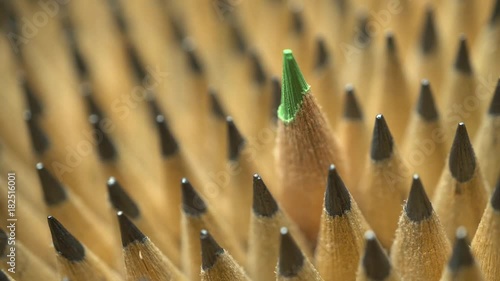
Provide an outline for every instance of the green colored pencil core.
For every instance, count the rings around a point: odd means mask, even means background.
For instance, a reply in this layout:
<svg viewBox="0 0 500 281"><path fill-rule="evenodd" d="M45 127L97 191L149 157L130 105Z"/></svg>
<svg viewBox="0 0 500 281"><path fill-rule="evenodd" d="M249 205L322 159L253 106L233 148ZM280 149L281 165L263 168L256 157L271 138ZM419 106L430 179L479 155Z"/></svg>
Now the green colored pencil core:
<svg viewBox="0 0 500 281"><path fill-rule="evenodd" d="M305 94L309 92L310 88L305 79L290 49L285 49L283 53L282 96L281 103L278 109L278 116L282 121L287 123L293 121L300 108Z"/></svg>

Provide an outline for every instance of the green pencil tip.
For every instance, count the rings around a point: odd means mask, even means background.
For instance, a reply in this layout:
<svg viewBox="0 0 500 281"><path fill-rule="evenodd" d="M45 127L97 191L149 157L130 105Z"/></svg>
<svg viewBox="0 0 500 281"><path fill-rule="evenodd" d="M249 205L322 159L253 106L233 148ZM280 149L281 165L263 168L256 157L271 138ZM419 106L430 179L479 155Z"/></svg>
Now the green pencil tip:
<svg viewBox="0 0 500 281"><path fill-rule="evenodd" d="M284 122L289 122L293 121L302 103L304 95L309 92L310 87L307 83L290 49L285 49L283 52L283 66L282 89L282 96L281 103L278 109L278 117Z"/></svg>

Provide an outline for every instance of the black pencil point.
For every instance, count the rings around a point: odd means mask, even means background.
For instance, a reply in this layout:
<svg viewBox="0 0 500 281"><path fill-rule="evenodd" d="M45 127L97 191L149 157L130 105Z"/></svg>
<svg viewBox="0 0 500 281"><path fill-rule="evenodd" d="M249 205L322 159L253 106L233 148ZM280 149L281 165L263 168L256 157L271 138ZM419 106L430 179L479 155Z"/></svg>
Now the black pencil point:
<svg viewBox="0 0 500 281"><path fill-rule="evenodd" d="M89 122L93 125L94 131L95 140L97 143L98 152L101 160L106 162L111 161L109 162L116 160L118 155L114 144L107 133L103 131L100 124L101 120L97 115L89 115Z"/></svg>
<svg viewBox="0 0 500 281"><path fill-rule="evenodd" d="M318 70L321 69L329 63L330 59L330 55L327 49L327 47L324 38L320 37L319 36L316 40L316 58L314 68Z"/></svg>
<svg viewBox="0 0 500 281"><path fill-rule="evenodd" d="M328 174L327 183L324 202L326 211L329 215L333 217L338 216L343 216L347 212L351 210L351 198L349 193L344 183L338 174L336 169L334 165L330 165Z"/></svg>
<svg viewBox="0 0 500 281"><path fill-rule="evenodd" d="M91 92L92 92L90 83L86 83L82 84L82 94L86 102L89 113L89 115L95 115L97 116L99 120L103 118L105 116L104 115L94 99Z"/></svg>
<svg viewBox="0 0 500 281"><path fill-rule="evenodd" d="M397 54L397 50L396 41L393 33L391 32L387 32L385 38L386 36L386 47L388 54L393 55Z"/></svg>
<svg viewBox="0 0 500 281"><path fill-rule="evenodd" d="M188 61L190 68L195 74L200 75L204 73L203 67L197 54L196 53L195 45L191 37L185 37L182 43L182 46L187 56Z"/></svg>
<svg viewBox="0 0 500 281"><path fill-rule="evenodd" d="M122 211L118 211L117 214L121 235L122 244L124 248L130 244L134 242L143 243L147 238L137 227Z"/></svg>
<svg viewBox="0 0 500 281"><path fill-rule="evenodd" d="M432 92L429 80L425 79L421 81L421 86L419 98L417 104L417 111L420 116L427 121L434 121L439 118L439 114L434 101Z"/></svg>
<svg viewBox="0 0 500 281"><path fill-rule="evenodd" d="M254 80L257 84L262 86L266 81L266 74L264 68L262 64L262 61L260 57L257 52L257 51L253 50L249 53L252 69L253 75L252 75Z"/></svg>
<svg viewBox="0 0 500 281"><path fill-rule="evenodd" d="M164 157L168 157L173 155L177 153L179 149L178 144L169 127L163 115L157 115L156 118L156 122L160 138L161 148L162 154Z"/></svg>
<svg viewBox="0 0 500 281"><path fill-rule="evenodd" d="M185 178L181 179L182 197L182 208L185 213L194 216L199 216L206 212L206 205L202 198L198 194L189 181Z"/></svg>
<svg viewBox="0 0 500 281"><path fill-rule="evenodd" d="M46 204L51 205L55 205L66 200L67 196L65 189L61 183L47 170L41 162L36 164L36 167L38 175L43 192Z"/></svg>
<svg viewBox="0 0 500 281"><path fill-rule="evenodd" d="M244 53L247 49L247 45L246 40L239 23L233 18L230 24L230 29L233 40L234 43L237 49L240 53Z"/></svg>
<svg viewBox="0 0 500 281"><path fill-rule="evenodd" d="M500 22L500 0L497 0L494 5L490 20L490 25L494 25L499 22Z"/></svg>
<svg viewBox="0 0 500 281"><path fill-rule="evenodd" d="M371 41L371 32L369 32L368 25L370 21L368 16L367 13L362 13L358 18L358 27L360 31L357 35L357 41L364 46L370 45Z"/></svg>
<svg viewBox="0 0 500 281"><path fill-rule="evenodd" d="M207 270L213 267L217 261L219 256L224 253L224 249L216 242L207 230L203 229L200 233L201 250L202 260L202 266L203 270Z"/></svg>
<svg viewBox="0 0 500 281"><path fill-rule="evenodd" d="M26 102L28 106L30 113L31 111L32 116L38 116L42 114L43 110L43 108L39 100L28 83L25 79L23 79L22 84L24 93L26 98Z"/></svg>
<svg viewBox="0 0 500 281"><path fill-rule="evenodd" d="M427 54L432 53L435 49L437 47L438 41L435 24L434 21L434 13L432 9L433 8L428 8L426 11L424 27L423 28L420 41L420 45L422 53Z"/></svg>
<svg viewBox="0 0 500 281"><path fill-rule="evenodd" d="M457 181L461 182L465 182L471 180L474 175L476 167L476 159L474 151L468 135L467 130L464 123L459 123L456 132L454 140L452 145L450 154L449 159L449 168L452 175Z"/></svg>
<svg viewBox="0 0 500 281"><path fill-rule="evenodd" d="M363 118L363 114L359 104L356 97L355 92L353 85L349 84L345 86L345 94L346 96L344 106L344 110L343 115L345 119L360 120L364 119Z"/></svg>
<svg viewBox="0 0 500 281"><path fill-rule="evenodd" d="M488 113L491 115L500 115L500 79L498 79L498 80L494 94L489 109Z"/></svg>
<svg viewBox="0 0 500 281"><path fill-rule="evenodd" d="M461 268L473 265L475 261L470 250L467 240L467 230L463 227L458 227L456 234L456 239L453 248L451 257L448 266L450 270L455 272L461 269Z"/></svg>
<svg viewBox="0 0 500 281"><path fill-rule="evenodd" d="M76 43L77 42L72 42L72 52L73 56L74 64L76 67L78 74L81 79L86 79L88 76L88 68L85 60L81 54ZM72 40L76 40L74 39L69 39Z"/></svg>
<svg viewBox="0 0 500 281"><path fill-rule="evenodd" d="M500 176L497 181L496 186L491 198L491 204L494 210L500 210Z"/></svg>
<svg viewBox="0 0 500 281"><path fill-rule="evenodd" d="M258 174L254 174L253 179L253 210L256 215L266 217L272 217L279 209L277 204L274 198L270 192L262 179Z"/></svg>
<svg viewBox="0 0 500 281"><path fill-rule="evenodd" d="M217 94L214 89L209 89L208 93L209 95L211 106L212 114L213 112L214 116L221 120L225 119L226 114L225 113Z"/></svg>
<svg viewBox="0 0 500 281"><path fill-rule="evenodd" d="M280 252L278 264L278 272L280 276L289 277L293 277L297 275L300 271L304 263L304 257L301 251L294 240L286 227L282 227L280 231L281 235Z"/></svg>
<svg viewBox="0 0 500 281"><path fill-rule="evenodd" d="M455 61L454 66L456 70L466 74L472 74L472 67L470 62L468 49L467 46L467 41L465 36L461 35L460 37L459 48Z"/></svg>
<svg viewBox="0 0 500 281"><path fill-rule="evenodd" d="M431 216L433 212L433 209L425 190L418 175L414 175L413 180L408 199L404 208L406 214L411 221L419 222Z"/></svg>
<svg viewBox="0 0 500 281"><path fill-rule="evenodd" d="M293 7L291 13L292 11L292 28L294 32L301 35L304 29L304 25L303 14L302 15L303 9L300 7Z"/></svg>
<svg viewBox="0 0 500 281"><path fill-rule="evenodd" d="M46 135L39 126L39 124L30 111L25 111L24 114L24 118L27 124L30 135L32 140L32 144L35 151L38 155L41 155L49 149L50 144L48 139Z"/></svg>
<svg viewBox="0 0 500 281"><path fill-rule="evenodd" d="M383 115L379 114L376 117L373 133L371 147L371 156L372 160L379 161L389 158L392 154L394 145L394 141Z"/></svg>
<svg viewBox="0 0 500 281"><path fill-rule="evenodd" d="M156 117L159 115L163 115L163 112L160 106L157 101L157 100L153 91L148 91L148 93L146 97L146 100L148 104L150 113L153 118L153 119L156 124Z"/></svg>
<svg viewBox="0 0 500 281"><path fill-rule="evenodd" d="M373 280L383 280L388 277L391 271L391 266L388 258L384 251L377 240L374 231L367 231L365 234L365 251L361 262L367 276L368 277Z"/></svg>
<svg viewBox="0 0 500 281"><path fill-rule="evenodd" d="M274 76L271 78L272 88L271 107L271 111L273 119L273 120L277 120L278 118L277 112L280 104L281 104L281 81L279 77L278 76Z"/></svg>
<svg viewBox="0 0 500 281"><path fill-rule="evenodd" d="M228 159L231 161L237 161L240 155L240 153L243 148L245 144L245 141L243 137L234 123L232 118L233 117L230 116L226 117L227 128L228 144Z"/></svg>
<svg viewBox="0 0 500 281"><path fill-rule="evenodd" d="M107 182L107 185L109 197L111 203L116 210L117 211L123 211L129 218L135 219L140 216L140 212L138 207L131 197L127 193L118 182L114 177L110 177Z"/></svg>
<svg viewBox="0 0 500 281"><path fill-rule="evenodd" d="M48 223L50 230L54 247L57 252L67 260L76 262L81 261L85 258L85 250L82 244L70 233L67 230L61 223L52 216L48 216Z"/></svg>

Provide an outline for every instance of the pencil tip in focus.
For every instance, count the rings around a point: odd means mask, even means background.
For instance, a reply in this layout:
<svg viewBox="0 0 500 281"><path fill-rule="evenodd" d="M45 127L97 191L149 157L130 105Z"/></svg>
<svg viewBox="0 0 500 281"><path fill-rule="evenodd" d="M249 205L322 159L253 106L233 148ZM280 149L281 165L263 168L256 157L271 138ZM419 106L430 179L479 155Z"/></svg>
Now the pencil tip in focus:
<svg viewBox="0 0 500 281"><path fill-rule="evenodd" d="M254 174L253 179L253 210L256 215L266 217L272 217L278 210L278 206L275 200L262 179L259 174Z"/></svg>
<svg viewBox="0 0 500 281"><path fill-rule="evenodd" d="M404 208L406 214L411 221L418 222L430 217L433 213L433 209L431 204L420 179L418 175L414 174L412 184L410 191L408 199Z"/></svg>
<svg viewBox="0 0 500 281"><path fill-rule="evenodd" d="M290 49L285 49L283 52L283 58L282 95L281 104L278 110L278 115L281 120L285 122L293 121L301 106L305 94L309 91L310 87L307 83Z"/></svg>
<svg viewBox="0 0 500 281"><path fill-rule="evenodd" d="M464 123L459 123L457 127L454 140L451 149L449 159L449 168L452 175L456 180L460 182L464 182L468 181L472 179L474 175L476 167L476 159L474 151L468 135L466 127Z"/></svg>
<svg viewBox="0 0 500 281"><path fill-rule="evenodd" d="M343 216L347 212L351 210L351 198L349 193L344 183L340 177L334 165L330 165L328 173L327 184L325 194L325 208L328 214L333 217L338 216Z"/></svg>
<svg viewBox="0 0 500 281"><path fill-rule="evenodd" d="M394 143L393 138L385 120L382 114L376 116L371 145L371 158L376 161L380 161L391 157L393 150Z"/></svg>
<svg viewBox="0 0 500 281"><path fill-rule="evenodd" d="M147 238L137 227L122 211L118 211L117 214L120 230L122 243L123 247L127 247L130 243L136 242L140 243L144 242Z"/></svg>
<svg viewBox="0 0 500 281"><path fill-rule="evenodd" d="M50 230L54 247L57 252L66 259L70 261L75 261L75 262L83 260L85 257L85 250L82 244L70 233L66 229L58 220L51 216L47 216L48 223Z"/></svg>

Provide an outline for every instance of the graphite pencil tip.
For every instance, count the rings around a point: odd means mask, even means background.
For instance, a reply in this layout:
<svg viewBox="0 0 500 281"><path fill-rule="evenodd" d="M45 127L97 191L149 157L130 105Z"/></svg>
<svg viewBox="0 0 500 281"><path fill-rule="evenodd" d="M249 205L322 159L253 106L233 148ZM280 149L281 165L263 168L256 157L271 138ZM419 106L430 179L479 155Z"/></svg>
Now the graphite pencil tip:
<svg viewBox="0 0 500 281"><path fill-rule="evenodd" d="M474 175L476 168L476 159L474 151L468 135L466 127L464 123L459 123L457 127L454 140L451 149L449 159L449 168L452 175L457 181L461 182L465 182L471 180Z"/></svg>
<svg viewBox="0 0 500 281"><path fill-rule="evenodd" d="M343 115L345 119L360 120L364 119L363 118L363 114L359 104L356 97L354 88L352 84L348 84L345 88L345 94L346 96L344 106Z"/></svg>
<svg viewBox="0 0 500 281"><path fill-rule="evenodd" d="M253 179L253 210L256 215L266 217L272 217L278 210L278 206L275 200L262 179L259 174L254 174Z"/></svg>
<svg viewBox="0 0 500 281"><path fill-rule="evenodd" d="M278 110L278 115L281 120L285 122L289 122L293 121L301 106L304 96L309 92L310 88L305 79L295 59L291 50L287 49L283 51L283 58L282 95L281 104Z"/></svg>
<svg viewBox="0 0 500 281"><path fill-rule="evenodd" d="M202 267L205 271L213 267L217 261L219 256L224 253L224 249L217 243L207 230L202 229L200 233L201 249L202 263Z"/></svg>
<svg viewBox="0 0 500 281"><path fill-rule="evenodd" d="M133 47L131 43L127 43L127 51L130 63L134 73L138 80L141 82L145 81L146 78L148 74L146 70L142 64L138 52L137 54L137 50Z"/></svg>
<svg viewBox="0 0 500 281"><path fill-rule="evenodd" d="M69 261L75 261L75 262L83 260L85 257L85 250L83 246L58 220L51 216L47 216L48 223L50 230L54 247L58 254L59 254Z"/></svg>
<svg viewBox="0 0 500 281"><path fill-rule="evenodd" d="M439 114L434 101L430 83L427 79L423 79L421 82L420 95L417 104L417 112L424 120L429 121L434 121L439 118Z"/></svg>
<svg viewBox="0 0 500 281"><path fill-rule="evenodd" d="M497 83L493 98L490 105L488 113L491 115L500 115L500 78Z"/></svg>
<svg viewBox="0 0 500 281"><path fill-rule="evenodd" d="M459 42L459 47L457 55L455 60L454 67L456 70L465 74L472 74L472 68L471 63L469 58L469 54L467 45L467 41L466 36L462 34L460 37Z"/></svg>
<svg viewBox="0 0 500 281"><path fill-rule="evenodd" d="M272 89L271 94L272 94L271 101L271 111L273 119L275 120L278 118L278 114L277 116L279 105L280 107L282 93L281 92L281 82L279 77L274 75L271 79L271 85Z"/></svg>
<svg viewBox="0 0 500 281"><path fill-rule="evenodd" d="M249 53L252 69L253 75L253 79L255 83L261 86L266 83L266 77L267 77L260 57L256 50L251 50Z"/></svg>
<svg viewBox="0 0 500 281"><path fill-rule="evenodd" d="M153 118L156 124L156 117L159 115L163 115L161 108L157 101L157 100L153 91L149 90L147 91L146 100L148 104L150 113Z"/></svg>
<svg viewBox="0 0 500 281"><path fill-rule="evenodd" d="M240 24L236 21L236 18L232 18L232 20L229 26L230 26L230 30L233 40L235 46L240 53L244 53L247 49L247 43L241 27L240 28Z"/></svg>
<svg viewBox="0 0 500 281"><path fill-rule="evenodd" d="M185 37L182 43L182 46L187 56L188 61L190 68L195 74L200 75L204 73L203 65L202 64L196 52L195 44L192 38L190 37Z"/></svg>
<svg viewBox="0 0 500 281"><path fill-rule="evenodd" d="M28 107L29 110L33 116L38 116L42 114L43 110L43 108L39 100L26 80L27 79L23 79L22 84Z"/></svg>
<svg viewBox="0 0 500 281"><path fill-rule="evenodd" d="M497 181L496 186L491 198L491 204L494 209L500 211L500 176L499 179Z"/></svg>
<svg viewBox="0 0 500 281"><path fill-rule="evenodd" d="M351 210L351 200L350 195L344 183L340 177L334 165L330 165L328 173L327 184L325 194L324 205L325 203L325 209L329 215L333 217L338 216L343 216L347 212Z"/></svg>
<svg viewBox="0 0 500 281"><path fill-rule="evenodd" d="M95 140L97 143L98 152L101 160L107 162L111 162L117 160L118 154L114 144L108 134L102 129L100 124L101 119L96 115L93 114L88 117L89 121L93 127L95 132L94 131Z"/></svg>
<svg viewBox="0 0 500 281"><path fill-rule="evenodd" d="M147 235L146 237L137 227L123 212L124 211L118 211L117 214L120 229L122 244L124 248L128 246L130 244L135 242L142 243L147 239Z"/></svg>
<svg viewBox="0 0 500 281"><path fill-rule="evenodd" d="M370 21L369 20L367 13L361 13L358 17L357 22L358 20L358 27L360 31L360 32L357 33L357 42L364 46L370 44L371 40L371 32L369 32L368 25Z"/></svg>
<svg viewBox="0 0 500 281"><path fill-rule="evenodd" d="M280 230L281 237L279 258L278 265L278 272L280 276L289 277L293 277L297 275L300 271L304 263L304 257L301 251L294 240L286 227L282 227Z"/></svg>
<svg viewBox="0 0 500 281"><path fill-rule="evenodd" d="M30 111L24 111L24 118L27 124L30 135L32 140L32 144L35 151L38 155L41 155L49 149L50 143L48 138L39 125L37 121L34 117Z"/></svg>
<svg viewBox="0 0 500 281"><path fill-rule="evenodd" d="M384 251L377 240L375 233L370 230L364 234L365 242L365 251L361 262L367 276L368 277L374 280L383 280L389 275L391 270L391 266L388 258Z"/></svg>
<svg viewBox="0 0 500 281"><path fill-rule="evenodd" d="M213 114L216 118L221 120L225 119L226 115L221 103L215 90L213 89L209 89L208 93L209 95L211 107L211 110Z"/></svg>
<svg viewBox="0 0 500 281"><path fill-rule="evenodd" d="M44 167L43 163L40 162L36 164L36 168L40 182L43 191L45 203L49 205L53 205L57 204L66 200L67 196L65 189L61 183Z"/></svg>
<svg viewBox="0 0 500 281"><path fill-rule="evenodd" d="M89 115L95 115L99 118L97 119L101 119L105 116L104 115L92 96L92 91L90 83L83 83L81 86L82 95L84 98L88 109Z"/></svg>
<svg viewBox="0 0 500 281"><path fill-rule="evenodd" d="M139 208L131 197L127 193L120 184L114 177L110 177L107 182L107 185L110 202L117 211L122 211L129 217L133 219L138 218L140 214Z"/></svg>
<svg viewBox="0 0 500 281"><path fill-rule="evenodd" d="M382 114L379 114L376 116L371 145L371 158L376 161L380 161L388 158L392 155L394 147L394 143L392 135Z"/></svg>
<svg viewBox="0 0 500 281"><path fill-rule="evenodd" d="M434 14L433 9L429 7L426 11L424 26L421 34L420 43L420 47L423 54L428 54L433 52L437 46L438 42L435 23L434 22Z"/></svg>
<svg viewBox="0 0 500 281"><path fill-rule="evenodd" d="M316 56L314 68L319 70L320 69L321 69L329 63L330 57L325 41L323 37L318 37L316 40Z"/></svg>
<svg viewBox="0 0 500 281"><path fill-rule="evenodd" d="M304 26L303 11L302 7L298 6L294 6L291 11L292 15L292 27L293 31L297 34L302 34L302 33L304 30Z"/></svg>
<svg viewBox="0 0 500 281"><path fill-rule="evenodd" d="M156 121L158 131L160 138L161 148L162 154L164 157L168 157L173 155L177 153L179 149L178 144L169 127L164 116L162 115L157 115L155 119Z"/></svg>
<svg viewBox="0 0 500 281"><path fill-rule="evenodd" d="M496 23L500 22L500 0L497 0L494 5L490 20L490 25L495 25Z"/></svg>
<svg viewBox="0 0 500 281"><path fill-rule="evenodd" d="M385 37L386 39L386 49L389 55L393 55L397 54L397 47L395 37L393 32L387 32Z"/></svg>
<svg viewBox="0 0 500 281"><path fill-rule="evenodd" d="M234 123L233 119L231 116L227 116L226 119L227 126L228 148L228 159L231 161L237 161L240 155L240 153L243 148L245 144L245 140L238 129Z"/></svg>
<svg viewBox="0 0 500 281"><path fill-rule="evenodd" d="M464 267L467 267L474 264L474 258L470 250L467 239L467 230L463 227L459 227L456 232L456 239L453 248L451 257L448 266L451 271L457 271Z"/></svg>
<svg viewBox="0 0 500 281"><path fill-rule="evenodd" d="M413 180L408 199L404 208L405 212L409 219L413 221L418 222L430 217L433 213L433 209L431 204L419 177L416 173L413 177Z"/></svg>
<svg viewBox="0 0 500 281"><path fill-rule="evenodd" d="M181 180L182 194L182 208L185 213L194 216L199 216L206 212L206 206L203 200L198 194L186 177Z"/></svg>

